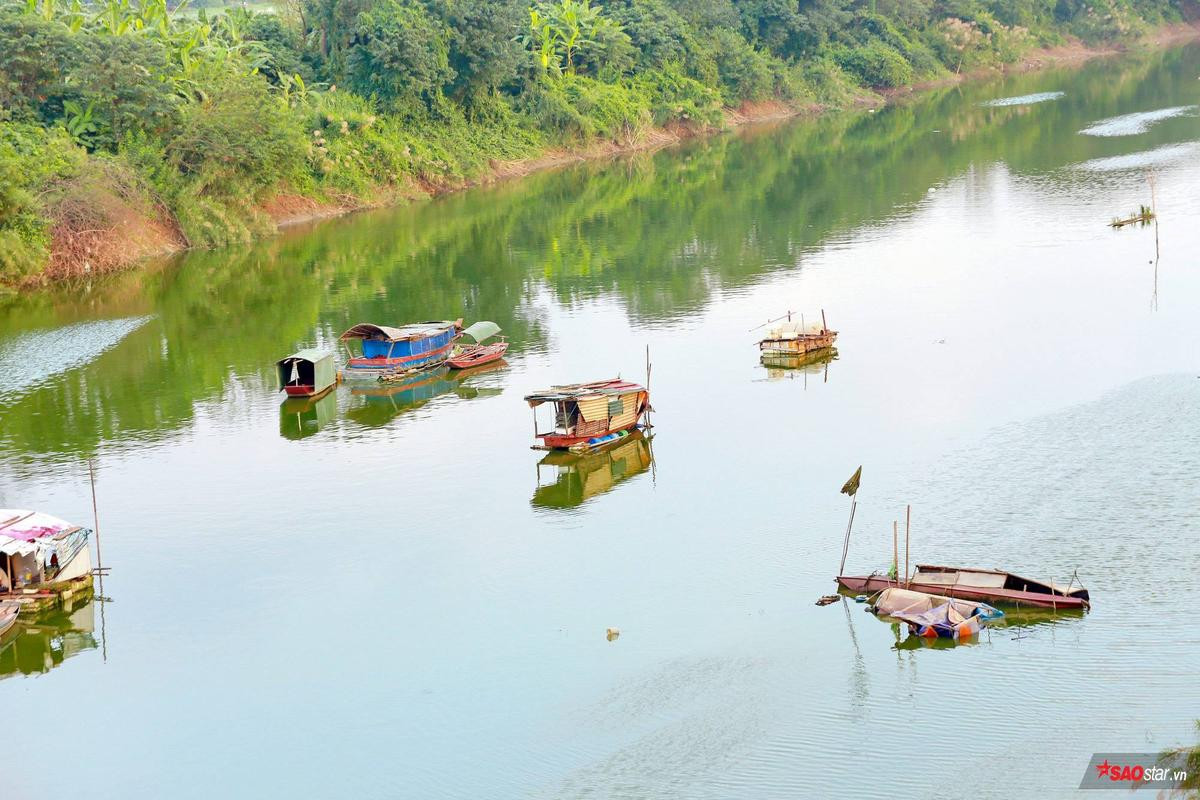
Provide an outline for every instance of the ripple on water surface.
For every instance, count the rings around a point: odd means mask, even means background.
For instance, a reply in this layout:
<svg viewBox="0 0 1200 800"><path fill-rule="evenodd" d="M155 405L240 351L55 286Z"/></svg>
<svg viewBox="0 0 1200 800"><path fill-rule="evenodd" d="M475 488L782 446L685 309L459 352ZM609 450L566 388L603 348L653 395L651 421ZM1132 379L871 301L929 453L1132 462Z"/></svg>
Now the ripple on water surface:
<svg viewBox="0 0 1200 800"><path fill-rule="evenodd" d="M995 99L980 103L981 106L988 107L1004 107L1022 105L1028 105L1040 103L1058 99L1066 95L1064 91L1050 91Z"/></svg>
<svg viewBox="0 0 1200 800"><path fill-rule="evenodd" d="M151 315L84 322L50 330L34 331L17 336L0 349L0 374L5 376L0 398L1 403L55 375L90 362L150 320Z"/></svg>
<svg viewBox="0 0 1200 800"><path fill-rule="evenodd" d="M1196 156L1200 151L1200 141L1168 145L1148 150L1116 156L1089 160L1078 165L1078 169L1093 172L1114 172L1168 166Z"/></svg>
<svg viewBox="0 0 1200 800"><path fill-rule="evenodd" d="M1172 118L1193 115L1197 108L1194 104L1134 113L1113 117L1098 121L1087 127L1080 130L1080 134L1102 137L1111 137L1135 135L1147 132L1153 125Z"/></svg>

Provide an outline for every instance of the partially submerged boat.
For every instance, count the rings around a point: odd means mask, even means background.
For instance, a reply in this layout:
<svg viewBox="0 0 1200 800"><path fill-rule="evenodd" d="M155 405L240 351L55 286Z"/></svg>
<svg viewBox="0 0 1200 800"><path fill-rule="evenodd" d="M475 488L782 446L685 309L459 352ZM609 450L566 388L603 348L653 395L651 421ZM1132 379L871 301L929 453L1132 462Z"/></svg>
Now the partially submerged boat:
<svg viewBox="0 0 1200 800"><path fill-rule="evenodd" d="M1010 572L993 569L927 565L919 565L909 581L877 573L865 576L839 576L835 579L839 585L852 593L873 593L887 589L901 587L917 591L968 600L1011 603L1056 609L1085 609L1090 607L1089 591L1072 581L1066 585L1054 582L1031 579Z"/></svg>
<svg viewBox="0 0 1200 800"><path fill-rule="evenodd" d="M472 339L473 344L457 344L447 362L450 369L468 369L497 361L503 357L508 348L508 343L502 335L498 341L485 345L486 340L498 335L501 328L492 321L479 321L464 330L461 336Z"/></svg>
<svg viewBox="0 0 1200 800"><path fill-rule="evenodd" d="M760 357L764 364L770 365L779 364L785 360L829 350L835 343L838 333L827 328L823 311L820 322L805 323L802 316L801 321L793 321L791 311L784 320L776 320L774 326L769 328L767 334L759 343Z"/></svg>
<svg viewBox="0 0 1200 800"><path fill-rule="evenodd" d="M42 512L13 509L0 509L0 600L12 600L34 612L59 605L67 599L91 587L92 570L89 546L90 529L75 525Z"/></svg>
<svg viewBox="0 0 1200 800"><path fill-rule="evenodd" d="M1004 617L1002 612L988 604L899 588L889 588L882 591L869 608L875 613L904 621L913 635L931 638L946 638L957 639L975 635L991 621Z"/></svg>
<svg viewBox="0 0 1200 800"><path fill-rule="evenodd" d="M281 390L285 391L289 397L309 397L322 394L334 386L337 379L337 372L333 352L314 349L306 349L293 354L277 362L277 371Z"/></svg>
<svg viewBox="0 0 1200 800"><path fill-rule="evenodd" d="M362 354L349 359L343 374L347 380L387 380L443 363L450 357L454 343L462 333L462 319L454 321L437 321L411 324L399 327L382 326L371 323L359 323L341 335L343 341L360 340Z"/></svg>
<svg viewBox="0 0 1200 800"><path fill-rule="evenodd" d="M637 428L644 414L651 410L648 391L642 385L618 379L559 386L527 395L524 399L534 411L535 438L542 439L544 449L565 449L581 452L617 443L627 434ZM555 411L554 428L540 433L537 429L537 407L546 403L552 404Z"/></svg>

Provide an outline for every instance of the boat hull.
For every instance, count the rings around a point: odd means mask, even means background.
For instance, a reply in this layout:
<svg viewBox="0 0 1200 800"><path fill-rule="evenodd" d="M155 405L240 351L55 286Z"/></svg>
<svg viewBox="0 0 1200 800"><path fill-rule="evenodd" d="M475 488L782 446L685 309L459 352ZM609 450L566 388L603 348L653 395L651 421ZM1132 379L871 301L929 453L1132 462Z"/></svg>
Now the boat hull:
<svg viewBox="0 0 1200 800"><path fill-rule="evenodd" d="M462 352L451 356L447 361L447 365L452 369L468 369L497 361L505 355L508 346L506 342L497 344L467 348Z"/></svg>
<svg viewBox="0 0 1200 800"><path fill-rule="evenodd" d="M632 425L622 428L609 430L591 435L579 436L552 434L545 435L541 437L545 446L550 449L562 449L577 450L578 448L591 449L604 446L611 443L615 443L619 439L614 439L593 445L588 445L589 442L602 439L619 434L630 432L638 428L636 420Z"/></svg>
<svg viewBox="0 0 1200 800"><path fill-rule="evenodd" d="M866 576L838 576L836 580L838 584L849 591L860 594L877 592L889 588L906 588L916 591L968 600L1004 602L1047 608L1064 609L1086 609L1090 605L1083 598L1000 588L988 588L927 583L912 581L907 584L881 575Z"/></svg>
<svg viewBox="0 0 1200 800"><path fill-rule="evenodd" d="M759 344L762 358L796 357L829 349L833 347L837 337L837 331L825 331L825 332L784 339L763 339Z"/></svg>
<svg viewBox="0 0 1200 800"><path fill-rule="evenodd" d="M15 625L19 611L21 607L19 603L12 601L0 601L0 636L2 636Z"/></svg>

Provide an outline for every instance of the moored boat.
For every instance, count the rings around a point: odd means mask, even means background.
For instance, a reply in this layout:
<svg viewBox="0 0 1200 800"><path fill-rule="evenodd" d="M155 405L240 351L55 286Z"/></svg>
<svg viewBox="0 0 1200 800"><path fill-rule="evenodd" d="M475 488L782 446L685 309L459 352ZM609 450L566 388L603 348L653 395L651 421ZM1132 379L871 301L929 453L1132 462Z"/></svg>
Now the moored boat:
<svg viewBox="0 0 1200 800"><path fill-rule="evenodd" d="M788 359L828 350L832 348L839 333L827 328L823 310L820 323L805 323L802 317L800 321L793 321L791 311L785 319L773 321L773 327L769 328L767 334L759 343L761 359L769 365Z"/></svg>
<svg viewBox="0 0 1200 800"><path fill-rule="evenodd" d="M508 344L502 335L497 343L485 344L486 340L495 336L502 330L495 323L488 321L479 321L462 331L462 337L469 337L475 343L456 345L446 363L452 369L469 369L502 359L508 348Z"/></svg>
<svg viewBox="0 0 1200 800"><path fill-rule="evenodd" d="M4 600L0 602L0 636L2 636L15 625L21 606L17 602L10 600Z"/></svg>
<svg viewBox="0 0 1200 800"><path fill-rule="evenodd" d="M524 399L534 411L535 438L541 439L545 449L558 449L587 450L615 443L619 438L612 435L635 430L644 414L651 410L648 391L643 386L617 378L603 381L559 386L527 395ZM545 403L551 403L555 410L554 429L538 433L536 408Z"/></svg>
<svg viewBox="0 0 1200 800"><path fill-rule="evenodd" d="M300 351L277 362L277 371L281 390L285 391L289 397L309 397L321 394L335 385L337 372L332 352L313 349Z"/></svg>
<svg viewBox="0 0 1200 800"><path fill-rule="evenodd" d="M462 319L454 321L441 321L418 323L397 327L382 326L370 323L359 323L341 335L343 341L357 340L361 342L362 354L349 359L343 374L346 379L386 380L445 362L450 356L454 343L461 334Z"/></svg>
<svg viewBox="0 0 1200 800"><path fill-rule="evenodd" d="M1070 583L1065 586L1054 582L1031 579L1001 570L927 565L917 565L916 571L908 582L877 573L865 576L838 576L836 580L840 586L853 593L872 593L891 588L901 587L927 593L948 596L955 599L1010 603L1048 608L1069 609L1085 609L1090 607L1090 595L1084 587Z"/></svg>
<svg viewBox="0 0 1200 800"><path fill-rule="evenodd" d="M90 529L75 525L42 512L12 509L0 509L0 599L12 600L37 611L57 605L91 586L92 570L89 546Z"/></svg>

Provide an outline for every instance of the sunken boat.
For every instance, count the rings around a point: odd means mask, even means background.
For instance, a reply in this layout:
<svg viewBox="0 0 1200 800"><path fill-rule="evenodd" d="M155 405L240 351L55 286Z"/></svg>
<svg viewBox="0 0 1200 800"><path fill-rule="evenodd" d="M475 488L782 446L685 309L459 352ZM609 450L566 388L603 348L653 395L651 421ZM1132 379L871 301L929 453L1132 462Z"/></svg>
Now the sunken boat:
<svg viewBox="0 0 1200 800"><path fill-rule="evenodd" d="M1086 609L1090 607L1090 596L1086 589L1072 581L1065 585L1051 581L1031 579L1006 571L982 568L924 565L919 564L910 580L896 579L885 574L875 573L865 576L837 576L836 581L842 588L857 594L869 594L891 588L903 588L952 598L976 601L999 602L1058 609Z"/></svg>
<svg viewBox="0 0 1200 800"><path fill-rule="evenodd" d="M354 326L341 335L341 341L361 341L361 354L356 357L352 354L342 375L349 380L391 380L413 372L441 364L447 360L462 331L462 319L454 321L433 321L394 327L363 323Z"/></svg>
<svg viewBox="0 0 1200 800"><path fill-rule="evenodd" d="M595 382L557 386L527 395L524 399L534 411L535 438L542 440L542 449L564 449L581 452L616 444L636 430L644 415L651 410L648 390L641 385L618 378ZM537 407L548 403L554 407L554 424L552 430L538 432Z"/></svg>

